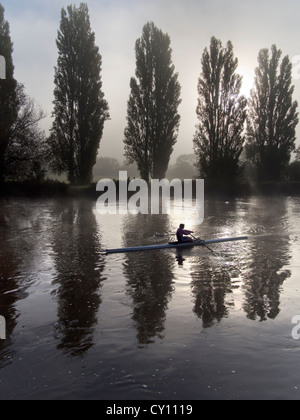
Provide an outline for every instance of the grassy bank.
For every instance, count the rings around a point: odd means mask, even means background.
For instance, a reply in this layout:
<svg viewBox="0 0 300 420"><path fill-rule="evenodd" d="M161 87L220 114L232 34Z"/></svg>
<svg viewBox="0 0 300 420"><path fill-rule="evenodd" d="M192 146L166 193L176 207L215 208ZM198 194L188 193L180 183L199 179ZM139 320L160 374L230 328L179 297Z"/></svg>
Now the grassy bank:
<svg viewBox="0 0 300 420"><path fill-rule="evenodd" d="M66 183L52 180L47 180L42 182L29 182L24 183L18 182L12 182L0 184L0 197L8 199L15 197L47 198L62 197L70 197L77 198L84 197L96 200L99 196L99 192L96 191L96 183L86 186L72 186ZM226 184L217 182L212 183L205 181L205 196L216 198L230 198L254 195L267 195L300 196L300 182L285 181L281 182L253 183ZM116 180L116 188L118 192L119 185ZM127 196L135 194L134 192Z"/></svg>
<svg viewBox="0 0 300 420"><path fill-rule="evenodd" d="M205 192L206 196L221 197L238 197L254 195L268 195L273 196L277 195L286 196L300 196L300 182L284 181L280 182L273 182L251 183L244 183L232 185L220 184L212 184L208 182L205 185Z"/></svg>
<svg viewBox="0 0 300 420"><path fill-rule="evenodd" d="M65 196L70 194L70 187L65 183L57 181L48 180L41 182L36 181L28 182L9 182L0 184L0 197L8 199L15 197L33 197L31 198L39 197L43 198L59 196Z"/></svg>

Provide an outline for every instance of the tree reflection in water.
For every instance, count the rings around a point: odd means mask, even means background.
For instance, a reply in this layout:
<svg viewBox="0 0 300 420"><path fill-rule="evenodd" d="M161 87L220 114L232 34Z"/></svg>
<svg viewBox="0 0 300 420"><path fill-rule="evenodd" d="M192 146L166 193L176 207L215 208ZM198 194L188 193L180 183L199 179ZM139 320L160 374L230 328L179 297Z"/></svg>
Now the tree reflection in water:
<svg viewBox="0 0 300 420"><path fill-rule="evenodd" d="M209 231L218 230L223 226L234 231L240 228L242 222L243 232L249 233L250 237L246 244L239 248L239 244L226 245L226 254L219 253L219 258L209 257L200 258L198 265L193 263L192 272L192 290L195 300L194 311L203 322L203 327L207 328L220 321L229 314L229 308L234 306L234 300L230 298L234 288L239 287L243 292L243 309L249 319L263 321L276 318L280 312L280 296L282 284L291 275L290 271L283 268L289 263L291 251L291 240L287 224L288 218L287 199L266 198L260 197L249 201L248 205L242 204L244 208L236 201L232 203L213 202L213 215L203 228ZM239 213L243 215L242 221L238 218ZM235 283L238 277L238 285Z"/></svg>
<svg viewBox="0 0 300 420"><path fill-rule="evenodd" d="M133 313L132 318L135 324L137 331L137 338L139 346L144 346L154 342L156 338L162 339L165 327L166 313L169 302L172 298L174 274L174 257L170 253L151 252L147 253L141 253L127 254L124 266L124 272L127 279L127 294L132 297L133 307ZM140 243L145 243L144 231L153 232L169 232L169 221L168 216L158 216L138 215L126 218L123 225L124 237L123 241L126 248ZM137 226L142 226L145 228L137 230Z"/></svg>
<svg viewBox="0 0 300 420"><path fill-rule="evenodd" d="M99 242L99 233L93 209L93 203L83 200L75 200L57 204L52 216L54 221L53 242L54 262L57 273L53 283L57 285L55 294L58 304L58 320L56 324L55 334L59 343L58 348L63 350L73 355L81 355L94 345L94 328L97 324L97 314L102 301L101 292L102 283L105 279L102 274L105 267L105 260L101 253L101 246Z"/></svg>
<svg viewBox="0 0 300 420"><path fill-rule="evenodd" d="M210 258L206 258L196 267L194 267L192 274L192 282L191 287L195 305L193 310L198 317L202 320L204 329L212 326L215 321L219 322L228 315L228 308L229 304L226 299L228 294L232 292L231 285L231 278L229 272L228 272L220 267L212 267L212 262Z"/></svg>

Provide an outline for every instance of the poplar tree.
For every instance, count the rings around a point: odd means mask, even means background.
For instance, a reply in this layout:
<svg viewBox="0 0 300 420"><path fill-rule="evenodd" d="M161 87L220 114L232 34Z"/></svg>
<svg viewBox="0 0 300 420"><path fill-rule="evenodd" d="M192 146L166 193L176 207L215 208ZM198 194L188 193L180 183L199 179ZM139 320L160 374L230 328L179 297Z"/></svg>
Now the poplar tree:
<svg viewBox="0 0 300 420"><path fill-rule="evenodd" d="M172 51L170 47L170 37L157 28L153 23L148 23L144 26L142 37L137 40L135 49L136 53L136 77L132 78L130 83L131 91L130 97L128 102L127 123L124 140L126 157L130 163L136 162L142 178L148 182L150 177L157 179L164 178L168 167L170 158L177 140L180 118L178 111L181 89L175 67L172 63Z"/></svg>
<svg viewBox="0 0 300 420"><path fill-rule="evenodd" d="M239 94L242 84L242 77L236 73L238 65L238 59L234 57L233 46L230 40L224 48L221 41L212 36L210 49L205 48L202 58L202 72L199 79L198 90L199 95L197 113L199 122L194 140L194 147L200 174L208 180L227 182L234 181L240 173L239 159L243 149L244 140L244 125L246 118L247 99Z"/></svg>
<svg viewBox="0 0 300 420"><path fill-rule="evenodd" d="M105 99L102 90L101 70L102 60L99 49L95 44L95 35L91 28L88 7L85 3L81 3L79 7L69 5L66 10L62 9L60 27L56 41L59 55L57 65L55 69L54 112L55 117L49 142L53 157L52 166L53 170L58 173L67 172L69 181L73 184L89 184L92 177L92 170L95 163L103 132L105 121L109 118L108 105Z"/></svg>
<svg viewBox="0 0 300 420"><path fill-rule="evenodd" d="M6 79L0 79L0 182L4 181L6 173L6 155L11 135L12 128L17 119L18 113L17 86L17 82L14 78L14 68L12 55L13 51L13 44L10 35L10 29L9 24L4 17L4 8L0 3L0 55L4 58L6 69Z"/></svg>
<svg viewBox="0 0 300 420"><path fill-rule="evenodd" d="M295 149L296 133L296 127L299 121L297 109L298 103L293 98L294 86L292 86L292 65L287 55L281 61L282 51L273 45L270 53L268 49L261 49L258 58L258 67L256 68L255 83L255 87L251 92L251 97L249 105L249 112L246 149L248 159L252 161L257 169L257 173L259 181L277 181L283 178L286 169L290 161L292 151Z"/></svg>

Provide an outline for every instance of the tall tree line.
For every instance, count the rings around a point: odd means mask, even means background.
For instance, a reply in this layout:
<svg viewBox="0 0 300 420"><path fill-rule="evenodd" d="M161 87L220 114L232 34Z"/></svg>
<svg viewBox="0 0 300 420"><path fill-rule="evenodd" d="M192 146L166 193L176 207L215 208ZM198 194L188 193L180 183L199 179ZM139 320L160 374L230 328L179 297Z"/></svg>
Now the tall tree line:
<svg viewBox="0 0 300 420"><path fill-rule="evenodd" d="M295 150L296 132L296 127L299 121L297 109L298 105L297 101L293 101L294 86L292 86L292 64L287 56L282 58L282 51L273 45L270 52L267 48L261 50L258 57L258 66L256 69L255 82L255 86L251 93L249 104L247 139L246 149L248 160L253 162L257 171L258 180L271 181L277 181L283 178L291 158L291 153Z"/></svg>
<svg viewBox="0 0 300 420"><path fill-rule="evenodd" d="M88 184L92 178L92 169L95 164L105 121L109 118L108 105L104 98L102 90L101 71L101 56L98 48L95 44L95 34L91 31L88 7L83 2L79 7L71 6L61 11L61 22L57 38L57 45L59 54L57 67L55 68L54 119L50 137L46 138L45 134L37 127L40 120L44 118L44 114L26 94L23 86L14 79L13 46L10 36L9 24L4 18L4 8L0 3L0 55L6 58L6 80L0 80L0 181L39 179L43 178L47 169L51 169L54 173L66 173L71 184Z"/></svg>
<svg viewBox="0 0 300 420"><path fill-rule="evenodd" d="M239 173L239 159L243 149L244 139L244 125L247 115L246 111L247 101L245 97L239 96L242 83L242 77L236 73L239 61L234 56L232 43L228 42L225 48L220 41L213 37L211 41L210 49L205 49L202 58L202 72L199 82L198 89L199 95L197 111L199 122L194 140L195 151L198 158L198 166L201 173L206 179L215 180L222 179L228 181L235 180Z"/></svg>
<svg viewBox="0 0 300 420"><path fill-rule="evenodd" d="M61 10L61 20L57 38L58 57L55 76L53 123L50 137L46 138L37 125L44 115L26 94L23 87L14 79L13 46L10 36L8 23L4 17L4 9L0 4L0 54L6 58L6 80L0 80L0 180L38 178L43 176L45 167L49 167L57 173L66 173L71 184L86 184L90 182L99 149L105 122L109 117L109 108L102 89L102 59L91 28L88 7L83 3L78 6L70 6ZM196 112L198 120L194 141L195 156L200 175L207 179L235 181L243 171L241 156L253 165L259 180L279 180L284 176L295 146L298 119L297 102L293 100L292 65L288 57L282 57L282 53L275 45L259 52L254 84L249 100L240 94L243 79L238 73L238 59L234 56L233 45L229 40L224 47L220 41L212 36L210 46L204 50L201 63L202 68L198 84L198 104ZM171 39L151 22L144 26L141 38L135 42L136 71L130 82L130 93L127 110L127 123L124 135L125 154L129 162L135 162L143 179L160 178L165 176L178 134L180 122L179 106L181 102L181 88L172 58Z"/></svg>
<svg viewBox="0 0 300 420"><path fill-rule="evenodd" d="M55 69L54 114L54 121L49 142L52 160L52 168L58 173L67 172L70 184L89 184L92 179L92 169L95 164L105 122L109 117L108 104L104 97L102 90L101 70L102 60L99 49L95 44L95 35L91 28L88 7L83 2L79 7L69 6L61 11L61 22L57 40L57 46L59 54L57 65Z"/></svg>
<svg viewBox="0 0 300 420"><path fill-rule="evenodd" d="M136 41L136 77L132 78L130 83L131 91L130 97L128 102L127 123L124 140L126 156L130 163L136 162L143 179L149 181L150 176L156 179L164 179L173 149L176 143L180 120L178 109L181 102L180 97L181 89L178 79L178 75L172 62L172 51L170 47L170 37L157 28L153 23L148 23L144 26L142 37Z"/></svg>
<svg viewBox="0 0 300 420"><path fill-rule="evenodd" d="M4 8L0 3L0 55L5 56L6 66L6 79L0 80L0 181L3 181L6 173L6 166L5 162L6 158L6 154L9 144L11 129L17 118L17 95L16 91L17 87L17 82L14 78L14 68L12 56L13 50L13 45L10 36L10 30L8 22L4 19Z"/></svg>
<svg viewBox="0 0 300 420"><path fill-rule="evenodd" d="M46 154L46 138L44 133L40 130L38 125L40 121L44 116L43 112L36 106L34 102L25 92L24 86L17 82L14 76L13 51L13 44L10 35L10 29L9 24L5 19L4 12L4 8L0 3L0 55L5 57L6 69L6 79L0 79L0 182L8 180L20 180L37 179L44 176L44 166Z"/></svg>
<svg viewBox="0 0 300 420"><path fill-rule="evenodd" d="M209 49L205 49L202 58L202 72L199 80L198 91L199 95L197 111L199 122L194 140L194 146L200 174L208 180L226 182L235 182L242 172L240 156L245 148L247 160L253 164L259 181L276 181L283 178L290 160L292 152L295 148L296 134L296 127L299 121L297 109L298 103L292 99L294 88L292 84L292 65L287 55L280 61L282 53L274 44L271 48L271 52L267 49L260 50L258 58L258 66L255 73L255 84L248 102L240 93L243 78L237 74L238 60L233 56L233 45L229 41L224 48L221 41L213 37Z"/></svg>

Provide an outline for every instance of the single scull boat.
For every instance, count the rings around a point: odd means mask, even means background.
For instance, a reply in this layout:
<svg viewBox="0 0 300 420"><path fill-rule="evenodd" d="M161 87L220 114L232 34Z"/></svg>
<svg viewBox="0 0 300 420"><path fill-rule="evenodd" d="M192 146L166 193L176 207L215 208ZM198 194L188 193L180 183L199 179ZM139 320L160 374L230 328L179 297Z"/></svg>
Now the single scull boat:
<svg viewBox="0 0 300 420"><path fill-rule="evenodd" d="M182 249L189 248L197 246L206 246L212 244L228 242L246 240L249 238L247 237L237 237L233 238L225 238L205 240L198 239L192 242L188 242L184 243L173 242L166 244L161 244L146 246L140 246L127 248L113 249L109 249L103 252L107 254L114 254L134 252L149 251L169 249Z"/></svg>

